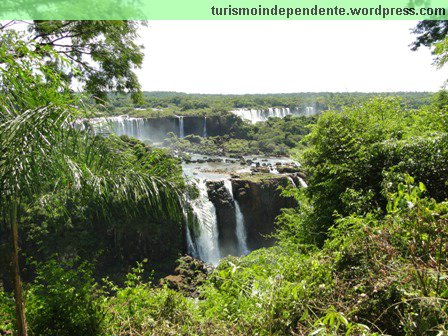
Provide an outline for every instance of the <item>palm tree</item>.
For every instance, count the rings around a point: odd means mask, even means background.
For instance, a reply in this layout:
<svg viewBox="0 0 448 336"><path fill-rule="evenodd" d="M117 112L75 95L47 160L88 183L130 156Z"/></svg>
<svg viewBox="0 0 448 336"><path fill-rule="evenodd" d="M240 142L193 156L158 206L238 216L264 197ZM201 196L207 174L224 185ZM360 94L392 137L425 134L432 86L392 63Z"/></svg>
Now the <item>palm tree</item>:
<svg viewBox="0 0 448 336"><path fill-rule="evenodd" d="M91 133L77 130L70 126L75 120L79 104L52 66L47 66L46 59L33 53L32 48L23 44L12 34L4 37L0 46L0 63L7 64L0 71L0 208L5 221L10 228L14 282L14 293L16 309L18 335L23 336L27 335L27 329L19 268L19 233L20 211L23 204L31 203L44 189L46 192L66 190L81 193L95 201L99 209L107 216L107 207L114 201L119 201L127 211L137 211L141 206L156 213L168 212L181 215L179 196L176 189L169 182L163 181L132 165L118 146L112 146L120 140L104 142ZM18 49L22 55L18 61L14 54Z"/></svg>

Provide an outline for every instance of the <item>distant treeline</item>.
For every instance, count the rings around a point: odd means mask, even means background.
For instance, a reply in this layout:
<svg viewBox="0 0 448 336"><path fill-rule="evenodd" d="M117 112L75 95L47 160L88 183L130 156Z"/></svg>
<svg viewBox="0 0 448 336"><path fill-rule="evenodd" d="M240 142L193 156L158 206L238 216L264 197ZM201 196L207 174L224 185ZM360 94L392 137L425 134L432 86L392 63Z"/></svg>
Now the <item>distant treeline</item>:
<svg viewBox="0 0 448 336"><path fill-rule="evenodd" d="M340 110L342 106L351 106L360 104L375 97L388 97L392 96L402 98L402 104L410 108L418 108L429 103L433 94L429 92L396 92L374 93L349 92L345 93L316 92L273 94L256 94L234 95L212 94L189 94L177 92L144 92L142 100L138 103L133 102L130 95L114 93L109 93L109 99L107 103L97 105L92 108L92 115L117 115L126 114L137 117L160 117L178 115L217 115L237 108L264 109L272 107L286 107L290 108L312 106L318 111L333 110Z"/></svg>

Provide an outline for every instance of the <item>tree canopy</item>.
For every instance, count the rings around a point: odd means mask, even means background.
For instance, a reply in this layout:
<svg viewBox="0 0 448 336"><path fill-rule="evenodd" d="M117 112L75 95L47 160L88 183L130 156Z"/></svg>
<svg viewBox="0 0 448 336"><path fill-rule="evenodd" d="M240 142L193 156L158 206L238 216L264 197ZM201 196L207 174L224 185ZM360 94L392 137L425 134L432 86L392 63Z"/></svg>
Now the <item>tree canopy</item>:
<svg viewBox="0 0 448 336"><path fill-rule="evenodd" d="M121 213L128 215L145 212L160 218L167 214L181 223L181 200L174 175L178 174L162 156L145 157L146 150L134 146L133 151L120 139L112 137L104 139L89 132L72 127L82 103L70 90L71 77L78 78L83 72L87 75L86 86L93 92L102 90L106 84L104 81L115 79L114 85L119 89L132 89L137 79L128 71L131 64L141 62L141 55L133 59L126 54L129 50L123 45L127 41L119 36L121 29L128 25L92 23L56 22L34 22L28 31L36 33L32 39L25 33L9 29L1 29L0 58L2 65L0 69L0 209L1 223L10 228L11 246L18 333L22 336L27 335L27 329L20 277L19 256L19 224L24 222L23 215L36 201L41 209L49 206L54 210L58 208L66 215L76 210L76 206L70 206L71 202L90 208L90 215L97 219L101 218L110 219L110 212L119 207ZM94 71L82 61L83 53L88 53L92 60L98 62L98 69ZM156 169L152 168L154 162L163 160L167 163ZM72 41L69 47L59 45L64 38ZM126 60L120 66L121 57Z"/></svg>
<svg viewBox="0 0 448 336"><path fill-rule="evenodd" d="M143 24L135 21L61 21L51 20L26 22L10 21L0 26L0 31L3 35L6 31L19 27L25 32L21 36L22 40L34 46L34 52L45 58L47 64L67 82L80 86L84 90L92 94L96 99L105 99L108 91L130 92L134 100L138 100L140 96L140 85L134 70L142 65L143 57L142 46L137 44L138 28ZM23 56L19 53L15 53L16 59ZM65 61L63 61L54 55L62 56ZM49 52L50 48L55 52Z"/></svg>

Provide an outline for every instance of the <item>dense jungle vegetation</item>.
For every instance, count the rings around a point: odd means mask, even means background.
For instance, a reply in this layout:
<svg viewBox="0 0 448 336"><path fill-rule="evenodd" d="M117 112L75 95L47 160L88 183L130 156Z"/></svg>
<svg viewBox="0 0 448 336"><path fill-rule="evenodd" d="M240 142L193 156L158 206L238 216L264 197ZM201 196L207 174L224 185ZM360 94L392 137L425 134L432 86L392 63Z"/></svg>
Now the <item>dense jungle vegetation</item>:
<svg viewBox="0 0 448 336"><path fill-rule="evenodd" d="M197 295L159 285L153 259L166 258L167 269L183 251L184 187L179 161L164 151L125 137L102 137L67 126L90 109L89 98L72 94L69 82L74 75L86 79L86 91L95 93L124 88L139 93L131 65L141 62L139 49L131 43L136 31L134 24L120 21L82 23L70 21L31 22L28 35L0 26L0 144L1 207L0 248L0 334L37 335L371 335L446 335L448 331L448 188L448 92L441 91L422 104L408 104L404 97L367 97L358 103L329 106L307 129L307 135L300 133L305 124L299 119L271 120L259 127L258 144L263 140L263 128L286 130L291 125L289 151L306 169L308 188L287 188L282 192L297 199L298 207L284 211L277 219L276 245L239 258L229 257L222 260L218 267L205 276L179 261L178 269L196 282ZM51 41L76 35L70 50L54 48ZM111 55L95 34L106 34L112 47L124 52ZM84 53L90 50L101 71L84 66ZM418 33L445 27L445 22L418 25ZM424 39L419 42L429 45L443 41L446 33L432 40ZM445 55L444 45L438 45L439 56ZM121 67L110 67L116 61Z"/></svg>

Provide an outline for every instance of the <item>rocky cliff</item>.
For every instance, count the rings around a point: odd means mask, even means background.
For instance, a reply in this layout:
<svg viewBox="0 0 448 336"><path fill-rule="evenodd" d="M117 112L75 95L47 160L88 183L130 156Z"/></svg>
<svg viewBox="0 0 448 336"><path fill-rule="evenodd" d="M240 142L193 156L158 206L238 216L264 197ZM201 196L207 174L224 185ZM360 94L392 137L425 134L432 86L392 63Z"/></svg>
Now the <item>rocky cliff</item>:
<svg viewBox="0 0 448 336"><path fill-rule="evenodd" d="M218 239L221 253L223 256L232 255L237 255L238 251L236 235L236 227L235 204L232 196L225 186L223 181L210 181L206 182L209 199L214 205L216 209L217 220L219 235Z"/></svg>
<svg viewBox="0 0 448 336"><path fill-rule="evenodd" d="M244 219L244 224L247 235L247 244L250 251L259 248L269 246L273 244L273 239L266 236L273 232L275 219L280 213L281 209L295 206L296 204L292 198L287 198L280 195L281 191L278 187L284 187L291 184L291 177L288 175L279 175L268 174L264 175L256 175L252 177L231 178L231 182L234 199L225 186L223 181L207 181L207 187L208 195L211 202L215 205L218 225L220 250L223 256L230 255L238 255L238 250L236 232L235 199L240 206Z"/></svg>
<svg viewBox="0 0 448 336"><path fill-rule="evenodd" d="M274 226L275 218L279 215L282 208L288 208L296 205L295 199L282 197L280 187L284 187L291 184L290 176L285 175L271 176L267 175L266 177L248 178L238 178L232 179L232 185L234 197L238 201L245 219L245 225L247 233L247 243L250 250L273 245L273 238L266 236L274 232Z"/></svg>

